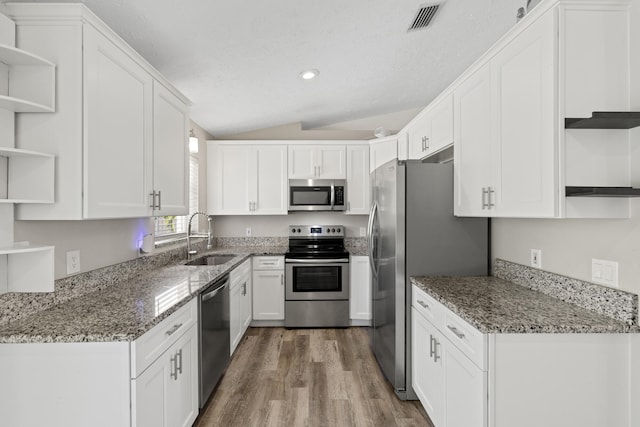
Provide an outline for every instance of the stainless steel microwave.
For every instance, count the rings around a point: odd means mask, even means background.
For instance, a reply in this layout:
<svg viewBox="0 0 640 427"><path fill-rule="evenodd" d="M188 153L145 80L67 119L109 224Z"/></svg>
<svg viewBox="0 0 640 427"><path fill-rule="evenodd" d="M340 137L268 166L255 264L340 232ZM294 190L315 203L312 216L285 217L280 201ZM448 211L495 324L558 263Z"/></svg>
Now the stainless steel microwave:
<svg viewBox="0 0 640 427"><path fill-rule="evenodd" d="M337 180L289 179L289 211L342 211L346 210L346 180Z"/></svg>

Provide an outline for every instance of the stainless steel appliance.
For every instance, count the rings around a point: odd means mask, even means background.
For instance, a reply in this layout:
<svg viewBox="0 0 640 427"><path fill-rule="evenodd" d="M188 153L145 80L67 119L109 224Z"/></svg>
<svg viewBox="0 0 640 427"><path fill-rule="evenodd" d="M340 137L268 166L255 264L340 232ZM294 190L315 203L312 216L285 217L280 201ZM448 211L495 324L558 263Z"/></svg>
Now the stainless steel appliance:
<svg viewBox="0 0 640 427"><path fill-rule="evenodd" d="M307 180L289 179L289 211L344 211L346 208L346 180L319 180L309 179Z"/></svg>
<svg viewBox="0 0 640 427"><path fill-rule="evenodd" d="M229 275L227 274L219 279L202 292L199 299L199 322L200 326L199 335L199 362L200 384L199 403L201 408L205 405L215 387L218 383L230 361L230 335L229 298Z"/></svg>
<svg viewBox="0 0 640 427"><path fill-rule="evenodd" d="M407 162L403 163L393 160L374 170L371 175L372 191L372 204L368 227L369 253L372 272L372 310L373 314L371 336L372 349L383 372L401 399L416 399L411 383L410 318L411 292L410 276L425 275L488 275L488 220L484 218L458 218L453 216L453 163L440 164Z"/></svg>
<svg viewBox="0 0 640 427"><path fill-rule="evenodd" d="M289 227L289 249L285 256L285 327L349 327L349 254L344 247L344 227L340 225L298 225Z"/></svg>

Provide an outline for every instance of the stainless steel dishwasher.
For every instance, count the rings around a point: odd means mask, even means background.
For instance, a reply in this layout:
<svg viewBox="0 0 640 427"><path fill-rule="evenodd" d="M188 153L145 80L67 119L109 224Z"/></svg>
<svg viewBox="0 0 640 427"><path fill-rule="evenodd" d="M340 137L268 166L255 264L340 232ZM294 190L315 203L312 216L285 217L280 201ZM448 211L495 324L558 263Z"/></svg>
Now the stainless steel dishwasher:
<svg viewBox="0 0 640 427"><path fill-rule="evenodd" d="M229 304L229 275L226 274L204 290L200 295L199 314L199 342L200 356L199 360L200 386L199 400L200 408L204 406L226 369L230 360L230 327Z"/></svg>

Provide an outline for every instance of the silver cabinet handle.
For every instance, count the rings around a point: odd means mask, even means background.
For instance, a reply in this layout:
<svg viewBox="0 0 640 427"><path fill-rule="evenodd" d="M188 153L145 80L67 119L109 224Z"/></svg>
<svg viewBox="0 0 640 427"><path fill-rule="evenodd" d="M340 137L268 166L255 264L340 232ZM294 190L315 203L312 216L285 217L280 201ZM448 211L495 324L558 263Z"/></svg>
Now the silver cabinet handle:
<svg viewBox="0 0 640 427"><path fill-rule="evenodd" d="M242 284L243 288L242 295L245 296L247 295L247 289L246 284L247 286L246 282Z"/></svg>
<svg viewBox="0 0 640 427"><path fill-rule="evenodd" d="M161 210L161 192L160 190L156 193L158 193L158 202L157 209L160 210Z"/></svg>
<svg viewBox="0 0 640 427"><path fill-rule="evenodd" d="M170 371L170 378L176 380L177 380L178 376L177 361L177 354L176 356L172 356L170 359L171 366Z"/></svg>
<svg viewBox="0 0 640 427"><path fill-rule="evenodd" d="M488 197L487 196L488 202L488 209L495 207L495 204L492 200L496 199L494 198L496 197L491 197L495 194L495 190L491 187L488 187L487 191Z"/></svg>
<svg viewBox="0 0 640 427"><path fill-rule="evenodd" d="M428 357L432 358L434 354L434 348L433 344L434 340L433 335L430 334L430 356Z"/></svg>
<svg viewBox="0 0 640 427"><path fill-rule="evenodd" d="M449 325L447 325L447 328L453 332L459 339L463 339L465 336L465 334L459 331L456 327Z"/></svg>
<svg viewBox="0 0 640 427"><path fill-rule="evenodd" d="M429 309L429 305L423 302L422 300L417 300L418 304L427 309Z"/></svg>
<svg viewBox="0 0 640 427"><path fill-rule="evenodd" d="M151 191L153 192L148 195L151 197L151 204L149 206L150 208L155 209L156 204L155 203L156 192L155 191Z"/></svg>
<svg viewBox="0 0 640 427"><path fill-rule="evenodd" d="M436 362L442 357L438 355L438 346L440 345L438 341L434 337L434 362Z"/></svg>
<svg viewBox="0 0 640 427"><path fill-rule="evenodd" d="M182 349L181 349L177 352L176 357L176 380L178 374L182 374Z"/></svg>
<svg viewBox="0 0 640 427"><path fill-rule="evenodd" d="M182 323L178 324L173 325L173 327L167 331L166 330L166 335L169 336L176 332L182 325Z"/></svg>

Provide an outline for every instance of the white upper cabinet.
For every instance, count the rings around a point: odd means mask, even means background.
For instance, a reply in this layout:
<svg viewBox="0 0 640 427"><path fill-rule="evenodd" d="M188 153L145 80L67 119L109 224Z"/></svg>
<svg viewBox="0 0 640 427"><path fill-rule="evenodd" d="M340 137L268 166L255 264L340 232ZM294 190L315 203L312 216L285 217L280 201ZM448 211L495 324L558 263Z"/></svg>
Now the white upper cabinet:
<svg viewBox="0 0 640 427"><path fill-rule="evenodd" d="M208 181L207 189L208 193L208 211L215 215L246 215L255 214L272 215L287 214L287 180L286 176L287 166L287 145L248 145L234 142L226 143L215 141L209 141L207 153Z"/></svg>
<svg viewBox="0 0 640 427"><path fill-rule="evenodd" d="M491 81L490 68L488 64L470 76L454 90L454 108L455 120L454 135L455 141L454 152L454 208L456 215L467 216L479 215L486 216L487 202L487 189L493 181L494 152L491 121Z"/></svg>
<svg viewBox="0 0 640 427"><path fill-rule="evenodd" d="M522 33L454 90L455 119L456 214L463 216L556 217L556 139L553 126L555 114L553 91L555 70L554 64L556 40L555 13L548 12Z"/></svg>
<svg viewBox="0 0 640 427"><path fill-rule="evenodd" d="M453 97L450 93L431 104L413 120L406 128L409 140L408 155L408 159L422 159L441 150L443 148L453 143Z"/></svg>
<svg viewBox="0 0 640 427"><path fill-rule="evenodd" d="M370 147L370 162L369 171L372 172L380 166L394 159L398 159L398 156L400 141L406 141L407 137L407 133L403 133L385 138L374 139L369 141Z"/></svg>
<svg viewBox="0 0 640 427"><path fill-rule="evenodd" d="M361 145L350 145L346 146L347 152L347 214L368 214L370 205L369 166L369 144L363 144Z"/></svg>
<svg viewBox="0 0 640 427"><path fill-rule="evenodd" d="M149 215L149 194L152 190L152 137L153 79L144 69L113 43L92 27L85 25L83 29L83 86L84 113L85 117L83 153L84 201L83 216L87 218L113 218L125 216L136 217Z"/></svg>
<svg viewBox="0 0 640 427"><path fill-rule="evenodd" d="M52 220L118 218L187 213L186 190L188 183L187 133L188 102L163 77L82 4L38 4L14 3L6 8L17 24L17 43L57 65L56 89L59 94L56 112L47 118L41 115L21 115L16 120L16 145L22 149L51 151L56 157L55 204L40 206L25 206L17 208L17 219Z"/></svg>
<svg viewBox="0 0 640 427"><path fill-rule="evenodd" d="M297 144L295 145L290 145L288 151L288 179L346 179L346 152L345 145L317 145Z"/></svg>
<svg viewBox="0 0 640 427"><path fill-rule="evenodd" d="M605 131L565 130L565 118L588 117L595 111L629 111L629 81L628 1L595 3L589 6L570 2L544 3L532 11L452 85L454 113L455 215L463 216L554 218L559 217L624 217L629 215L628 200L620 199L565 197L565 186L630 186L629 132ZM611 77L610 70L616 69L616 77Z"/></svg>
<svg viewBox="0 0 640 427"><path fill-rule="evenodd" d="M185 177L189 177L189 150L188 146L189 122L189 110L186 104L159 82L154 82L153 123L154 127L153 162L153 185L158 198L156 206L160 207L154 212L154 216L177 215L183 215L188 213L189 203L189 180Z"/></svg>

